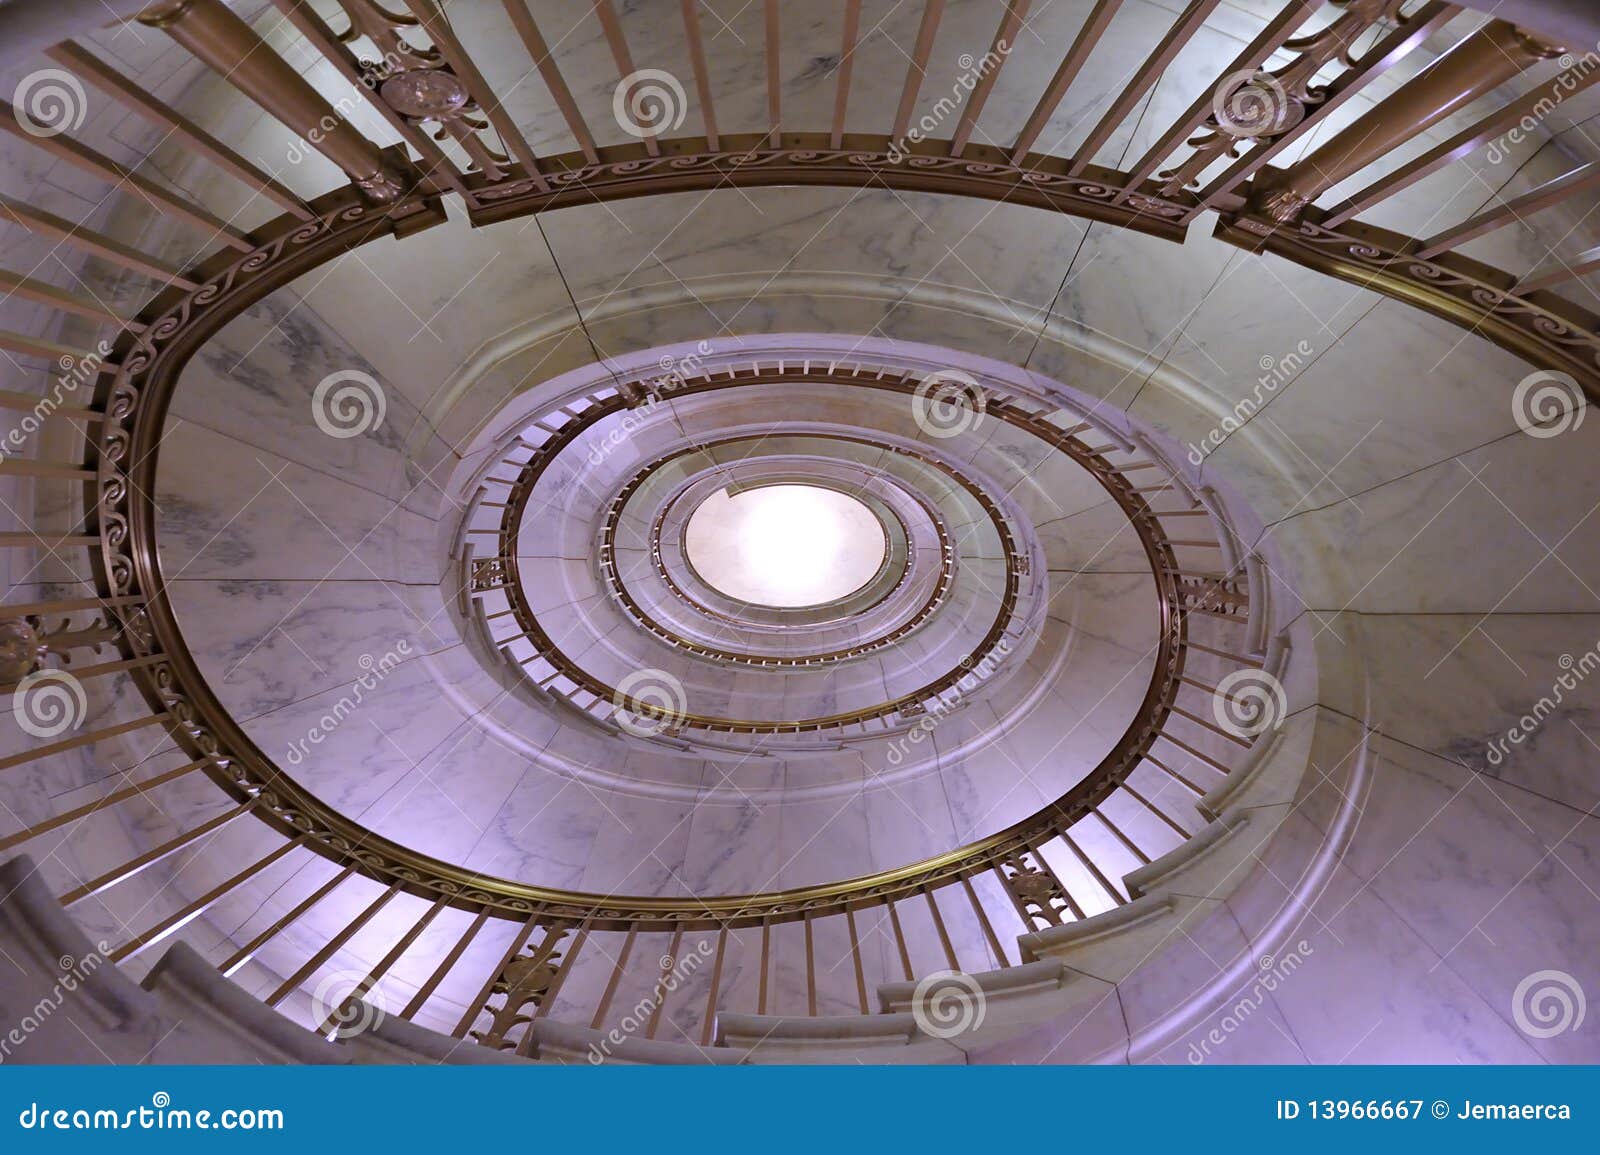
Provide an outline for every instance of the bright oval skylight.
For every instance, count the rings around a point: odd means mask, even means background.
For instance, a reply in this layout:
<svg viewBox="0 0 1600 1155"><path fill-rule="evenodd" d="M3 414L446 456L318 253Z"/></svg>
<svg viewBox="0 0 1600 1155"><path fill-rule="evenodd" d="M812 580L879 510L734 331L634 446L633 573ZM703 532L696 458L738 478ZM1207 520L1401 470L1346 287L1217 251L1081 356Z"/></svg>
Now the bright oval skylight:
<svg viewBox="0 0 1600 1155"><path fill-rule="evenodd" d="M748 604L785 608L805 607L833 601L855 592L870 581L883 565L888 544L880 521L861 501L835 490L810 485L786 484L759 487L732 494L726 488L708 497L692 514L686 526L685 546L689 562L704 581L723 594Z"/></svg>

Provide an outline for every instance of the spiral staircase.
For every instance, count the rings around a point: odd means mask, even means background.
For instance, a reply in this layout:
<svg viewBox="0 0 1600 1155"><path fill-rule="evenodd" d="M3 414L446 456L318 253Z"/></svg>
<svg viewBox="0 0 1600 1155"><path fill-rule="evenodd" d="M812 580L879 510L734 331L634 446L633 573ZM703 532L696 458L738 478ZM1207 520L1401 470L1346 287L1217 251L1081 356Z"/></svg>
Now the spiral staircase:
<svg viewBox="0 0 1600 1155"><path fill-rule="evenodd" d="M0 1031L6 1061L582 1063L1596 1061L1582 991L1600 989L1600 696L1586 678L1600 663L1595 395L1598 20L1554 3L1489 14L1435 0L1076 0L1070 3L523 0L95 3L0 8L3 115L3 556L0 865ZM873 547L837 589L787 602L743 587L733 505L788 490L847 505ZM795 581L811 562L798 512L765 539L769 582Z"/></svg>

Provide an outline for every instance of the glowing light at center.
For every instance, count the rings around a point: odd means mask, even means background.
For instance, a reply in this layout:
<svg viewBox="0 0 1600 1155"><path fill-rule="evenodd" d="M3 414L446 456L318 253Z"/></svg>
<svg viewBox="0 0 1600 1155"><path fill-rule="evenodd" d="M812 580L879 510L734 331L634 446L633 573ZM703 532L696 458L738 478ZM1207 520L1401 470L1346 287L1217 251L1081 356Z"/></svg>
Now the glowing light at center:
<svg viewBox="0 0 1600 1155"><path fill-rule="evenodd" d="M705 500L689 518L684 539L689 560L703 580L720 592L745 603L771 607L796 608L831 602L849 595L870 581L883 565L888 545L880 522L866 505L847 494L817 486L785 484L764 486L732 494L723 489Z"/></svg>

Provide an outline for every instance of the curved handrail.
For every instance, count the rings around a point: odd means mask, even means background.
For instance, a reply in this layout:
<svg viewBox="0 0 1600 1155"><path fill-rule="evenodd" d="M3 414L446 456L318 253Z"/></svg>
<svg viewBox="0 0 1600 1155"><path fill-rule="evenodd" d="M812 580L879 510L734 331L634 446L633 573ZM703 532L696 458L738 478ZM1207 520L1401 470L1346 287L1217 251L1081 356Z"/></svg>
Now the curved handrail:
<svg viewBox="0 0 1600 1155"><path fill-rule="evenodd" d="M86 420L101 427L83 461L21 467L94 474L93 532L52 539L65 548L92 547L97 568L99 628L34 633L50 653L99 648L116 634L120 660L77 669L84 676L127 670L141 683L151 716L0 760L4 768L148 725L169 728L192 757L162 780L201 770L216 777L247 810L390 887L536 925L634 933L642 926L722 928L804 920L917 894L993 869L1005 880L1025 924L1076 905L1045 867L1026 865L1043 827L900 869L859 887L845 900L823 888L699 901L687 918L683 906L486 884L476 876L440 877L436 865L344 822L260 759L234 723L194 698L199 677L164 604L154 550L154 517L138 495L153 492L155 453L168 396L184 360L240 309L340 253L373 239L441 223L440 191L462 196L476 225L565 204L726 185L866 184L1009 200L1180 240L1201 211L1219 212L1218 236L1244 247L1267 250L1446 316L1553 370L1569 373L1594 395L1600 380L1600 321L1547 289L1547 277L1517 279L1452 251L1465 235L1506 223L1501 211L1431 239L1410 238L1363 224L1353 203L1324 210L1304 204L1267 164L1346 95L1378 74L1454 13L1449 4L1417 6L1381 38L1381 51L1338 61L1339 75L1315 93L1294 89L1295 112L1253 134L1219 122L1202 101L1126 173L1078 159L976 146L956 138L905 143L881 134L800 133L690 137L486 165L469 178L422 177L396 152L417 183L395 202L375 207L353 188L337 190L249 234L222 226L220 247L185 270L170 270L172 285L126 326ZM1214 580L1184 581L1175 560L1155 565L1163 589L1164 640L1174 637L1164 670L1182 680L1184 651L1208 648L1181 636L1185 618L1199 613L1241 624L1262 613L1258 574L1228 570ZM15 0L0 9L0 42L8 55L76 30L90 7L103 19L102 0ZM1433 165L1488 140L1522 104L1515 101L1357 196L1362 206L1380 202ZM1241 58L1246 76L1279 48L1305 68L1356 37L1291 37L1296 25L1272 24ZM63 235L131 269L169 275L163 264L45 213L29 211L21 223L49 235ZM1498 10L1520 12L1546 33L1589 36L1600 16L1573 3L1508 0ZM1426 70L1388 100L1436 111L1464 93L1452 66ZM1355 25L1375 28L1407 6L1390 0L1354 1L1335 6ZM1237 157L1222 178L1203 189L1178 173L1196 173L1197 157ZM1064 835L1071 817L1096 812L1088 791L1058 801L1052 829ZM208 220L204 208L151 185L161 208L191 223ZM1536 57L1553 54L1501 21L1490 22L1487 43L1506 36ZM1237 653L1213 647L1207 652L1259 665L1250 645L1263 639L1259 620ZM11 609L19 618L82 608L69 600ZM31 355L56 355L51 343L8 335ZM79 147L74 159L107 172L109 161ZM60 826L53 821L0 841L5 846ZM1151 750L1141 734L1122 754L1137 761ZM1525 66L1520 58L1492 61L1508 77ZM1146 506L1129 514L1142 526L1161 516ZM1389 125L1385 141L1409 141L1404 125ZM366 182L365 195L394 193Z"/></svg>
<svg viewBox="0 0 1600 1155"><path fill-rule="evenodd" d="M626 397L620 396L594 404L538 449L512 486L501 521L499 560L509 574L504 587L520 627L544 659L575 685L602 700L617 699L616 688L594 678L562 651L529 606L520 576L518 542L524 511L544 468L597 421L628 408ZM826 716L768 723L674 712L654 703L623 695L619 705L626 711L674 725L731 733L797 733L845 727L905 713L953 688L969 671L959 667L890 701ZM969 656L974 665L993 653L1003 638L1019 598L1020 574L1016 540L997 504L957 468L933 456L898 447L896 451L944 472L984 509L1001 540L1007 578L995 619ZM913 393L917 385L916 379L860 378L837 364L800 373L771 372L752 364L749 373L731 377L703 374L685 378L673 395L683 397L730 388L757 385L849 382L855 386ZM1011 411L992 401L994 415L1007 419ZM840 434L831 439L867 443L860 437Z"/></svg>

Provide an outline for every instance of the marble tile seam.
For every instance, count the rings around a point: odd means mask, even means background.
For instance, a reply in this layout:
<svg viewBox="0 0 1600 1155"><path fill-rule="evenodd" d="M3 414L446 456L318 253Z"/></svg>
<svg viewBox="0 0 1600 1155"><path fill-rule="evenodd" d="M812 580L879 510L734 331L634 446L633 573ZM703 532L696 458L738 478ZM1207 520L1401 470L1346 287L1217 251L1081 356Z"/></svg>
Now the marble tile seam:
<svg viewBox="0 0 1600 1155"><path fill-rule="evenodd" d="M1378 740L1390 742L1442 763L1459 767L1473 775L1473 779L1493 781L1500 786L1561 807L1584 818L1600 821L1600 805L1586 809L1575 804L1540 792L1523 785L1503 779L1441 755L1438 751L1419 746L1376 727L1363 720L1333 706L1321 703L1313 703L1316 707L1368 729L1367 733Z"/></svg>

